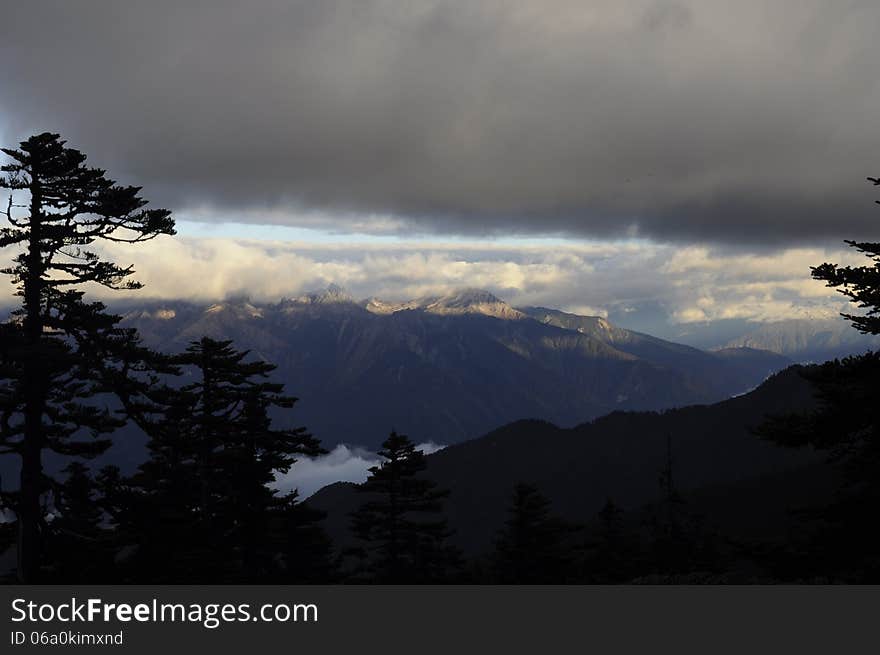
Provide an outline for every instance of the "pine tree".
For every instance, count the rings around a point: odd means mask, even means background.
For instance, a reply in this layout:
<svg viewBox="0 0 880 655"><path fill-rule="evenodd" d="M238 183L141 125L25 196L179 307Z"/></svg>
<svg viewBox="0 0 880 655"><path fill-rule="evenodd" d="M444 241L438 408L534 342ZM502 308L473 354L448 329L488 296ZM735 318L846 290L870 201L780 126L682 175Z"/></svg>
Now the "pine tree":
<svg viewBox="0 0 880 655"><path fill-rule="evenodd" d="M763 437L785 446L796 447L809 446L828 453L831 462L840 465L844 476L844 483L833 501L820 510L801 514L812 517L816 530L808 549L812 556L810 566L814 574L830 575L859 582L880 580L880 531L874 519L880 505L880 385L880 352L875 351L802 369L802 375L814 385L818 404L814 411L804 414L770 418L756 431ZM880 243L847 241L848 245L865 254L873 263L860 267L843 267L827 262L812 269L813 279L825 281L827 286L838 290L863 311L859 314L842 313L860 333L880 334Z"/></svg>
<svg viewBox="0 0 880 655"><path fill-rule="evenodd" d="M443 513L443 499L448 495L447 491L438 489L436 483L421 475L427 466L424 453L416 448L408 437L392 431L377 454L385 460L379 465L369 468L370 475L364 484L358 487L359 492L372 496L352 516L352 531L363 544L360 551L365 566L360 575L379 583L418 583L443 581L459 567L459 556L456 550L447 545L446 540L450 534Z"/></svg>
<svg viewBox="0 0 880 655"><path fill-rule="evenodd" d="M131 478L122 476L118 469L109 467L102 470L99 482L102 493L101 502L111 519L120 549L118 569L123 582L179 583L193 581L192 573L204 565L205 558L212 553L196 548L196 543L204 543L210 540L197 540L199 511L199 484L196 474L194 447L185 426L190 417L188 407L172 391L162 413L152 414L140 422L148 436L148 458Z"/></svg>
<svg viewBox="0 0 880 655"><path fill-rule="evenodd" d="M635 576L642 560L637 537L626 529L623 510L609 498L598 514L595 527L588 533L584 549L584 562L581 582L594 584L617 583L625 582Z"/></svg>
<svg viewBox="0 0 880 655"><path fill-rule="evenodd" d="M271 486L276 472L286 473L299 455L316 455L323 452L318 441L303 428L279 429L272 426L270 409L292 409L297 399L283 395L283 385L266 380L275 367L269 363L247 359L250 352L234 350L231 341L217 341L204 336L174 360L194 380L178 389L164 389L165 414L144 422L150 455L121 497L136 506L132 514L140 523L125 530L135 535L156 534L158 538L140 547L134 575L150 575L177 581L186 576L191 580L260 581L271 576L280 550L278 532L287 530L295 498L278 496ZM169 567L168 554L174 553L175 567ZM118 512L124 524L125 512Z"/></svg>
<svg viewBox="0 0 880 655"><path fill-rule="evenodd" d="M663 576L698 573L703 574L713 571L719 566L719 556L716 545L716 535L706 524L704 517L688 507L686 502L675 484L672 436L666 435L666 461L658 476L660 497L655 506L649 508L647 524L651 534L651 546L654 573Z"/></svg>
<svg viewBox="0 0 880 655"><path fill-rule="evenodd" d="M66 477L63 482L55 484L53 491L54 505L48 527L47 549L48 555L46 564L51 571L52 581L68 583L94 583L106 577L110 569L111 553L110 535L103 525L104 514L99 502L97 485L86 466L78 461L72 461L64 470Z"/></svg>
<svg viewBox="0 0 880 655"><path fill-rule="evenodd" d="M320 535L315 533L316 516L300 511L296 493L279 496L272 486L277 473L287 473L294 464L296 455L314 456L326 452L304 428L281 430L272 427L269 412L270 407L292 408L296 399L280 396L282 386L264 382L249 389L243 400L240 422L217 454L217 468L231 493L221 496L220 514L231 524L230 539L237 549L242 563L242 576L247 580L269 579L277 564L273 559L278 552L278 530L286 528L283 533L286 537L298 518L303 522L301 536L320 540ZM289 552L298 545L282 541L280 550ZM290 570L290 562L286 559L285 566ZM267 373L275 367L264 368Z"/></svg>
<svg viewBox="0 0 880 655"><path fill-rule="evenodd" d="M493 563L497 582L504 584L550 584L567 582L572 576L571 538L575 528L552 514L549 500L539 492L534 485L519 482L514 488L508 518L496 541Z"/></svg>
<svg viewBox="0 0 880 655"><path fill-rule="evenodd" d="M298 500L298 492L295 490L279 499L279 506L269 515L272 522L270 533L276 552L280 554L280 565L272 582L288 584L326 584L338 581L337 563L333 556L333 544L321 525L321 521L326 517L326 513L315 509Z"/></svg>
<svg viewBox="0 0 880 655"><path fill-rule="evenodd" d="M846 244L867 256L874 264L859 267L841 266L831 263L825 263L811 268L814 279L826 282L826 286L834 288L844 295L859 308L866 310L862 315L843 313L842 316L850 321L854 327L862 333L876 335L880 334L880 242L861 242L846 240Z"/></svg>
<svg viewBox="0 0 880 655"><path fill-rule="evenodd" d="M684 509L684 500L675 485L671 434L666 436L666 462L659 475L660 499L651 521L654 556L661 572L684 571L690 563L690 543L688 538L686 520Z"/></svg>
<svg viewBox="0 0 880 655"><path fill-rule="evenodd" d="M21 251L3 272L11 277L21 304L5 328L0 353L0 416L0 453L13 453L21 458L20 492L16 510L18 521L18 577L21 582L34 582L40 571L41 535L41 496L49 487L42 470L42 452L48 449L65 456L92 457L108 447L108 441L97 438L121 426L122 418L101 405L99 395L114 392L107 375L112 368L114 377L128 367L123 358L139 352L133 332L118 328L119 317L106 313L103 303L86 303L82 287L90 282L111 289L138 289L140 284L128 278L134 270L103 259L89 247L99 241L137 243L174 232L170 211L146 208L138 187L122 186L107 178L103 170L85 166L85 154L67 147L57 134L44 133L23 141L18 149L2 149L13 162L3 166L0 187L12 190L5 213L8 226L0 229L0 248L13 247ZM23 192L29 197L26 205L15 204L14 192Z"/></svg>

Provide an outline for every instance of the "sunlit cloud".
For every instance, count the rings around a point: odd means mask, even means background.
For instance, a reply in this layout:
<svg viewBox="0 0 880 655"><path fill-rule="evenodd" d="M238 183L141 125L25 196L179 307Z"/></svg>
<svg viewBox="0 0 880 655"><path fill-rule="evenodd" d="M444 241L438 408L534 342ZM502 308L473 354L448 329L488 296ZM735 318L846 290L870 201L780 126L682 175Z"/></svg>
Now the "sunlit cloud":
<svg viewBox="0 0 880 655"><path fill-rule="evenodd" d="M848 248L795 248L749 253L694 245L685 247L641 241L569 242L466 240L445 241L364 239L283 241L267 239L164 237L143 245L96 244L101 253L112 260L132 265L145 288L131 295L91 287L93 296L109 301L183 300L204 303L244 296L256 302L271 302L335 284L345 287L357 301L373 297L394 302L445 293L468 286L487 289L514 306L546 306L585 315L612 316L638 330L638 312L648 305L659 309L669 324L691 324L733 319L764 322L793 318L827 318L836 316L846 305L844 297L810 277L810 267L828 261L862 266L864 258ZM7 303L13 299L11 285L4 290Z"/></svg>
<svg viewBox="0 0 880 655"><path fill-rule="evenodd" d="M471 286L488 289L514 305L542 305L584 314L624 314L649 301L663 305L671 322L684 323L735 318L757 321L768 321L807 316L822 317L835 316L845 304L841 295L810 278L810 267L828 260L859 265L864 258L845 248L803 248L748 254L693 246L685 248L647 243L610 242L544 246L500 246L490 242L448 243L423 241L387 245L356 241L329 245L317 243L178 238L165 239L141 248L112 247L107 252L117 260L133 262L138 276L146 285L139 297L207 301L243 295L258 301L272 301L336 283L346 288L357 299L373 297L399 301Z"/></svg>

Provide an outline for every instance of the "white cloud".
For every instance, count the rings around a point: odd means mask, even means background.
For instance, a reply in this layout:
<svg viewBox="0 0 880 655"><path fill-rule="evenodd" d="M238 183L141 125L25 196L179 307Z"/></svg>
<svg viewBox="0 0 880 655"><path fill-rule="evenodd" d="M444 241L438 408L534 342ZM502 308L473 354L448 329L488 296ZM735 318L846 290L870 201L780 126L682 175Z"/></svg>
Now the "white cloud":
<svg viewBox="0 0 880 655"><path fill-rule="evenodd" d="M788 318L830 318L836 316L845 304L839 294L810 277L810 267L828 261L849 265L865 265L865 257L847 249L799 248L746 254L726 254L703 247L693 246L677 250L658 272L676 288L672 295L675 300L671 314L674 321L684 323L729 319L744 319L754 321L770 321Z"/></svg>
<svg viewBox="0 0 880 655"><path fill-rule="evenodd" d="M327 454L313 458L305 457L298 460L288 473L277 477L275 486L281 491L288 491L298 489L300 498L306 498L328 484L341 481L360 483L365 481L369 474L368 468L381 464L382 459L376 454L356 447L340 444ZM445 446L432 443L418 444L417 448L427 454L434 453Z"/></svg>
<svg viewBox="0 0 880 655"><path fill-rule="evenodd" d="M336 283L346 287L357 299L375 296L387 300L404 300L465 287L486 288L514 305L541 305L583 314L622 317L638 321L638 310L651 304L671 323L690 323L734 319L770 321L796 317L832 317L846 305L841 295L810 278L810 266L829 261L862 266L866 258L847 248L796 248L748 253L697 246L680 247L641 241L601 242L500 242L485 240L446 242L415 240L394 242L352 237L346 242L248 240L229 238L168 237L135 247L116 244L102 246L104 254L121 263L132 263L145 288L135 296L144 299L186 299L205 303L232 296L248 296L257 301L272 301ZM99 298L120 298L119 292L91 289ZM5 299L11 300L12 287L7 286ZM623 326L641 329L635 322Z"/></svg>

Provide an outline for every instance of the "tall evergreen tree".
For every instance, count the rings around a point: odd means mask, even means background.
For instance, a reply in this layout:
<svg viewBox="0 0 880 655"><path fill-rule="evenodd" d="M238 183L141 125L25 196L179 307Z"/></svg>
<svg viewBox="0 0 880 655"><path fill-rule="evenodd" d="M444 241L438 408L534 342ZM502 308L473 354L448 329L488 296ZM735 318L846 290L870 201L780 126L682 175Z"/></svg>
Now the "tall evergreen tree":
<svg viewBox="0 0 880 655"><path fill-rule="evenodd" d="M860 582L880 579L880 529L873 518L880 507L880 352L875 351L803 369L802 374L814 385L819 406L811 413L771 418L758 429L760 436L790 447L809 446L828 453L830 461L840 465L844 476L844 483L833 502L817 512L806 512L816 525L815 541L808 548L813 561L804 565L817 575L829 575ZM880 335L880 242L845 241L848 245L867 256L872 261L869 265L854 267L825 263L812 268L812 277L839 291L863 312L857 314L843 313L856 330L868 334Z"/></svg>
<svg viewBox="0 0 880 655"><path fill-rule="evenodd" d="M496 581L503 584L545 584L562 583L570 580L573 574L572 544L571 539L574 527L552 514L550 502L533 484L519 483L514 486L508 518L498 536L493 557Z"/></svg>
<svg viewBox="0 0 880 655"><path fill-rule="evenodd" d="M157 535L151 543L141 545L137 565L140 574L180 581L182 575L192 580L267 580L275 564L275 555L285 548L278 546L278 531L288 531L294 496L280 496L270 487L277 472L286 473L299 455L316 455L323 452L318 441L303 428L281 429L273 427L269 413L271 409L292 409L297 399L283 395L283 385L267 380L275 366L248 358L250 352L234 350L231 341L218 341L205 337L193 343L175 361L193 381L177 389L166 389L165 413L153 420L143 422L149 436L150 457L119 498L135 506L138 524L126 529L136 536ZM170 566L168 556L174 552L176 567ZM120 521L126 523L125 511L119 511Z"/></svg>
<svg viewBox="0 0 880 655"><path fill-rule="evenodd" d="M448 495L448 491L438 489L435 482L421 475L426 468L425 454L417 448L408 437L392 431L377 454L385 460L380 464L370 468L370 477L358 488L360 492L371 496L352 516L352 531L362 544L360 551L365 566L360 575L379 583L418 583L443 581L459 567L459 554L445 542L450 533L443 513L443 499Z"/></svg>
<svg viewBox="0 0 880 655"><path fill-rule="evenodd" d="M272 581L287 584L327 584L338 580L337 563L333 555L333 544L321 525L321 521L326 517L326 513L315 509L298 500L298 492L295 490L280 499L280 505L269 517L272 522L270 533L274 550L280 555L279 567Z"/></svg>
<svg viewBox="0 0 880 655"><path fill-rule="evenodd" d="M624 521L624 511L609 498L598 514L596 524L588 533L585 543L581 582L594 584L621 583L632 579L638 573L642 558L637 535L628 531Z"/></svg>
<svg viewBox="0 0 880 655"><path fill-rule="evenodd" d="M299 503L295 492L282 496L272 487L276 473L288 473L297 455L315 456L326 452L304 428L280 430L272 427L269 411L271 407L292 408L296 399L281 396L282 386L263 382L250 388L242 401L242 409L239 423L217 454L217 468L223 482L231 492L220 496L219 512L230 525L229 538L238 550L244 580L268 579L277 563L272 560L278 552L278 530L286 528L283 536L292 536L288 531L299 518L303 523L301 537L320 537L308 531L307 526L314 527L316 517L298 509ZM300 544L290 544L281 540L282 552L290 553ZM284 566L289 571L292 563L284 557ZM264 375L275 368L263 366Z"/></svg>
<svg viewBox="0 0 880 655"><path fill-rule="evenodd" d="M660 499L650 520L653 537L653 550L657 565L661 572L684 571L690 564L690 542L686 522L687 518L684 511L684 501L675 484L671 434L666 437L666 462L659 475Z"/></svg>
<svg viewBox="0 0 880 655"><path fill-rule="evenodd" d="M53 485L51 519L48 525L46 566L50 569L51 579L56 582L73 583L85 583L106 582L111 562L111 548L110 535L103 525L104 513L99 502L98 488L87 467L79 461L72 461L63 472L67 477L61 482Z"/></svg>
<svg viewBox="0 0 880 655"><path fill-rule="evenodd" d="M658 502L648 509L647 522L651 539L652 573L664 576L713 572L720 563L715 534L707 525L704 517L689 507L675 484L672 436L667 434L666 445L666 461L659 475L659 486L660 496Z"/></svg>
<svg viewBox="0 0 880 655"><path fill-rule="evenodd" d="M0 417L0 452L17 454L21 459L20 489L16 509L18 521L18 577L23 583L36 581L40 568L42 510L40 498L48 486L42 469L42 454L45 448L65 456L92 457L108 447L108 441L97 438L120 426L122 419L100 403L100 395L114 391L106 375L105 355L117 361L134 353L135 335L117 327L119 317L106 313L103 304L85 302L83 286L90 283L113 289L136 289L141 285L129 278L133 270L104 259L88 247L99 241L137 243L175 232L169 210L146 208L138 187L117 185L103 170L85 166L85 154L66 146L57 134L44 133L23 141L18 149L2 149L12 162L3 166L0 187L12 190L5 212L7 226L0 229L0 248L16 247L20 252L3 272L10 276L22 303L5 329L0 350ZM24 192L28 202L24 206L15 202L15 192Z"/></svg>

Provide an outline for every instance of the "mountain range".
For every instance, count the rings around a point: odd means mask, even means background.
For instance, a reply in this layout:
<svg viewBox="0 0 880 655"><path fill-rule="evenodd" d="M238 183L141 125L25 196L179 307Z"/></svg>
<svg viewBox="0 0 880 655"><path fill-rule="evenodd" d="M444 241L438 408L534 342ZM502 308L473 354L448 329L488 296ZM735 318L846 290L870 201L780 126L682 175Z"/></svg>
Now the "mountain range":
<svg viewBox="0 0 880 655"><path fill-rule="evenodd" d="M835 319L794 319L765 323L740 337L726 343L723 348L750 348L770 351L787 357L798 362L814 362L818 363L855 354L862 354L867 350L880 348L880 336L865 335L858 332L846 321L841 318Z"/></svg>
<svg viewBox="0 0 880 655"><path fill-rule="evenodd" d="M473 555L490 549L494 537L503 524L513 486L521 481L533 484L552 501L554 511L569 521L590 522L609 499L640 522L640 510L660 499L659 475L668 465L676 487L691 512L702 513L707 524L739 538L779 536L793 520L789 509L809 504L815 497L829 496L835 473L814 450L783 448L757 438L751 431L769 416L801 411L814 407L813 390L796 367L790 367L747 394L706 406L695 406L660 412L617 412L566 430L544 421L518 421L492 431L483 436L428 455L426 476L450 492L444 506L457 545ZM308 505L326 512L325 526L338 545L353 543L349 533L350 513L366 500L353 483L337 483L325 487L307 500Z"/></svg>
<svg viewBox="0 0 880 655"><path fill-rule="evenodd" d="M736 347L708 352L617 327L600 317L580 316L540 307L513 307L486 291L473 289L397 303L374 298L358 301L333 284L327 290L269 303L253 303L243 298L207 305L185 302L148 303L125 311L124 323L138 328L148 344L172 353L204 335L233 340L238 348L249 348L254 356L277 364L276 379L285 383L289 393L300 398L292 422L305 425L329 447L342 442L375 448L393 428L420 442L457 443L518 419L540 419L569 427L616 410L652 410L715 402L755 387L766 377L792 363L786 357L752 347Z"/></svg>

